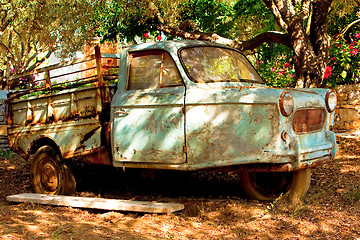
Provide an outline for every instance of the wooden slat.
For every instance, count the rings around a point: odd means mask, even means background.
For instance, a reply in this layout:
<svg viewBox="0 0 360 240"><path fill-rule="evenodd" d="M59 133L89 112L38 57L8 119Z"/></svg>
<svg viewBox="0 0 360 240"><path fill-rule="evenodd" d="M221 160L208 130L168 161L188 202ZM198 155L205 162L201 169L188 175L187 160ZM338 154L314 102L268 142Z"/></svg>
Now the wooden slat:
<svg viewBox="0 0 360 240"><path fill-rule="evenodd" d="M121 55L122 54L117 54L105 53L101 53L101 58L105 58L116 59L120 59Z"/></svg>
<svg viewBox="0 0 360 240"><path fill-rule="evenodd" d="M95 59L95 54L93 54L82 58L70 60L65 62L61 62L56 64L41 68L36 69L32 71L22 74L10 76L9 79L10 80L11 80L23 77L28 76L32 74L36 74L41 73L48 71L57 69L63 67L71 66L77 64L93 60Z"/></svg>
<svg viewBox="0 0 360 240"><path fill-rule="evenodd" d="M95 198L77 197L57 195L36 194L32 193L24 193L22 194L13 195L5 197L8 202L29 202L41 204L63 206L67 206L81 208L101 209L106 210L130 211L135 212L158 213L168 213L183 210L185 205L176 203L164 203L141 201L121 200L113 199Z"/></svg>
<svg viewBox="0 0 360 240"><path fill-rule="evenodd" d="M96 67L92 67L92 68L81 69L81 70L70 72L64 74L53 76L51 77L52 81L53 79L62 77L72 75L79 73L85 72L88 71L95 69L96 69Z"/></svg>
<svg viewBox="0 0 360 240"><path fill-rule="evenodd" d="M98 85L99 87L103 87L105 84L104 85L103 73L101 61L101 59L100 46L98 45L96 46L95 47L95 55L97 71L98 79Z"/></svg>
<svg viewBox="0 0 360 240"><path fill-rule="evenodd" d="M6 137L7 133L7 125L4 125L0 124L0 135L5 135Z"/></svg>

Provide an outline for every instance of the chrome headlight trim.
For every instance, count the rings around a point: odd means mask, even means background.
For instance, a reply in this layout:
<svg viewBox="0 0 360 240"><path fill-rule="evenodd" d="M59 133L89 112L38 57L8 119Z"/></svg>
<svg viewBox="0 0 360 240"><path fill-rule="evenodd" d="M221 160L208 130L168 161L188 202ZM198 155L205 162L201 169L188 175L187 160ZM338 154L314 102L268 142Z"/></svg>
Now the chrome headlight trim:
<svg viewBox="0 0 360 240"><path fill-rule="evenodd" d="M335 110L337 103L337 97L335 92L331 90L330 90L326 93L325 98L325 102L327 110L327 111L331 113L332 112Z"/></svg>
<svg viewBox="0 0 360 240"><path fill-rule="evenodd" d="M279 104L281 114L286 117L290 116L294 109L294 100L292 96L289 92L285 91L280 95Z"/></svg>

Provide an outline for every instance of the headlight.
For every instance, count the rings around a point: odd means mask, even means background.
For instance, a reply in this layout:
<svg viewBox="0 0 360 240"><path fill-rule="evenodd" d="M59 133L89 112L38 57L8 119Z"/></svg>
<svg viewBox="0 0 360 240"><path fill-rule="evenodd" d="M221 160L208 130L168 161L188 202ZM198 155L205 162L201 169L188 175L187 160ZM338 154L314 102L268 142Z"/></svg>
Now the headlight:
<svg viewBox="0 0 360 240"><path fill-rule="evenodd" d="M284 91L281 95L279 101L279 105L281 113L286 117L291 116L289 115L293 112L294 106L294 101L292 95L288 92Z"/></svg>
<svg viewBox="0 0 360 240"><path fill-rule="evenodd" d="M325 98L326 107L328 111L329 112L333 112L335 110L337 102L337 97L335 93L331 90L330 90L326 93Z"/></svg>

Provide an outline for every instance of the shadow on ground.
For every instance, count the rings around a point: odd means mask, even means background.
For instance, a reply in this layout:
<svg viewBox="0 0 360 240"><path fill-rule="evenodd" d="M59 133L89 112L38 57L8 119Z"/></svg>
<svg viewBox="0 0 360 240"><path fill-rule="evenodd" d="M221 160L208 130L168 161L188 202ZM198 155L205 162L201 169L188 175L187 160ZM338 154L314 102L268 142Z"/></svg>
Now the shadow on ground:
<svg viewBox="0 0 360 240"><path fill-rule="evenodd" d="M86 196L167 202L179 202L185 205L185 210L171 214L146 214L80 209L64 207L43 206L29 203L17 204L9 204L4 201L6 195L31 191L26 162L19 157L0 158L0 239L355 239L360 238L360 150L360 138L356 137L351 139L340 137L338 156L336 160L314 169L310 189L303 202L296 204L289 204L282 201L262 202L246 199L239 189L236 173L218 172L178 172L168 171L146 172L116 169L106 167L82 165L74 168L78 182L77 195Z"/></svg>

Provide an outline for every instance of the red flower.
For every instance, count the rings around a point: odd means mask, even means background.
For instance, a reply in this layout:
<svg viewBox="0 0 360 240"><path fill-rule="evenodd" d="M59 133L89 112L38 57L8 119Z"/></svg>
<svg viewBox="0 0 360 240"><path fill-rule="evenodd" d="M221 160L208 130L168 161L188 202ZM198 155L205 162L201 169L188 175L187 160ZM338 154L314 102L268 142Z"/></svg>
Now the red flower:
<svg viewBox="0 0 360 240"><path fill-rule="evenodd" d="M356 47L354 50L350 51L350 54L355 55L357 55L359 51Z"/></svg>
<svg viewBox="0 0 360 240"><path fill-rule="evenodd" d="M358 33L354 36L357 38L360 38L360 33Z"/></svg>
<svg viewBox="0 0 360 240"><path fill-rule="evenodd" d="M341 45L339 42L337 45L336 43L336 47L339 47L340 49Z"/></svg>
<svg viewBox="0 0 360 240"><path fill-rule="evenodd" d="M345 50L347 49L342 49L343 52L347 51Z"/></svg>
<svg viewBox="0 0 360 240"><path fill-rule="evenodd" d="M353 49L353 46L351 45L350 44L349 49Z"/></svg>
<svg viewBox="0 0 360 240"><path fill-rule="evenodd" d="M156 39L157 40L159 41L163 38L161 36L157 36Z"/></svg>
<svg viewBox="0 0 360 240"><path fill-rule="evenodd" d="M324 75L324 79L327 79L331 76L332 72L331 74L332 68L330 66L326 66L325 72Z"/></svg>
<svg viewBox="0 0 360 240"><path fill-rule="evenodd" d="M331 60L334 61L336 60L336 57L332 57Z"/></svg>
<svg viewBox="0 0 360 240"><path fill-rule="evenodd" d="M143 36L145 38L149 38L151 36L147 33L144 33Z"/></svg>
<svg viewBox="0 0 360 240"><path fill-rule="evenodd" d="M291 66L291 64L289 63L285 63L284 66L284 68L290 68Z"/></svg>

